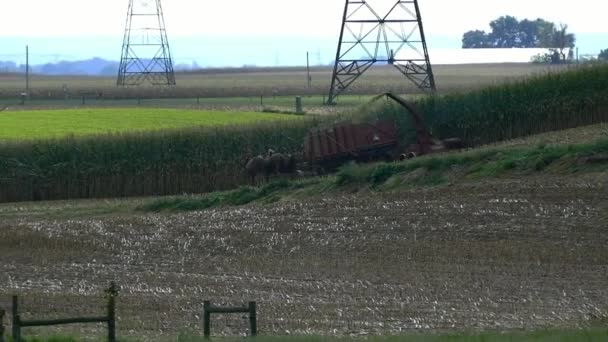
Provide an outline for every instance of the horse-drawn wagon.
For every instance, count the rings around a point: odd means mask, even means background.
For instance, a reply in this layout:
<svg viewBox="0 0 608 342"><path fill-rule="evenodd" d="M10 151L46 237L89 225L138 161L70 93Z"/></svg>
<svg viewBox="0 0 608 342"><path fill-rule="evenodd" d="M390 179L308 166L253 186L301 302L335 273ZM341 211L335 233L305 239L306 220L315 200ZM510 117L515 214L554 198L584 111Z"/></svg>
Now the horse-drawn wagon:
<svg viewBox="0 0 608 342"><path fill-rule="evenodd" d="M250 160L246 167L250 176L255 179L256 175L264 171L266 175L282 173L295 173L299 169L317 174L321 174L335 169L349 161L363 162L378 161L389 161L409 159L428 154L440 152L463 147L461 139L453 138L442 140L438 140L433 137L415 107L401 98L390 93L378 96L375 100L385 96L401 105L411 117L416 133L416 142L404 148L400 146L396 122L392 120L381 120L374 123L339 123L329 127L311 129L304 140L303 151L293 154L276 154L270 153L265 157L259 156Z"/></svg>

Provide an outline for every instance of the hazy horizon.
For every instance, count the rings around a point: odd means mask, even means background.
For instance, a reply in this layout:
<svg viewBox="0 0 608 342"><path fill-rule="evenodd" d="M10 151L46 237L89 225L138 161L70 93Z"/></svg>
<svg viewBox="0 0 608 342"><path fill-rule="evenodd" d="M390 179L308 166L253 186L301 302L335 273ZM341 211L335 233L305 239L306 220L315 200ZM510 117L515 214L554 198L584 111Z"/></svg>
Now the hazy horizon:
<svg viewBox="0 0 608 342"><path fill-rule="evenodd" d="M203 67L230 67L247 65L270 66L306 65L306 51L310 52L312 64L327 64L334 60L344 4L343 0L310 0L300 7L297 3L281 0L262 0L255 2L245 0L205 3L193 0L164 0L163 6L172 55L176 64L191 64L195 62ZM128 0L107 0L100 6L92 7L90 2L78 0L56 0L52 2L36 0L21 0L17 2L6 1L0 4L0 11L7 14L0 23L0 61L12 61L22 65L25 61L25 44L30 46L30 63L41 64L50 62L82 60L97 57L114 61L120 58ZM597 54L602 49L608 48L608 27L604 23L604 6L595 0L579 0L574 7L567 1L545 0L518 0L506 1L462 0L458 2L439 0L419 0L424 26L430 49L460 48L462 35L469 30L489 30L489 22L503 15L513 15L520 19L535 19L540 17L554 22L569 24L569 31L577 35L580 54ZM367 0L376 8L394 4L394 0Z"/></svg>
<svg viewBox="0 0 608 342"><path fill-rule="evenodd" d="M196 64L202 68L254 66L306 66L306 55L309 51L310 65L326 65L334 61L338 38L298 37L294 38L265 36L249 37L236 36L214 37L186 37L170 37L170 43L174 64ZM122 37L95 36L91 37L57 37L53 38L33 37L0 37L2 48L0 52L0 61L9 61L25 65L25 45L29 45L30 53L30 64L35 65L65 61L77 61L100 58L110 61L119 61ZM444 64L445 58L436 56L436 51L451 49L460 49L460 38L445 36L427 38L432 62ZM608 42L603 47L604 34L583 34L578 36L580 55L597 55L601 49L608 48ZM489 57L488 62L497 62Z"/></svg>

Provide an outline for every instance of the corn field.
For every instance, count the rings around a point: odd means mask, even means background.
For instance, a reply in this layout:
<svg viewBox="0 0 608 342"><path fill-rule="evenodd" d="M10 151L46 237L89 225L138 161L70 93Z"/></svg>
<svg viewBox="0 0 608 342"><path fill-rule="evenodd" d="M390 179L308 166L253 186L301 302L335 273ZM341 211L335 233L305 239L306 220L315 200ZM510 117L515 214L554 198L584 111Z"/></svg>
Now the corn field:
<svg viewBox="0 0 608 342"><path fill-rule="evenodd" d="M608 121L608 65L595 65L582 67L559 73L548 73L544 75L538 75L522 81L491 87L467 93L425 98L417 102L417 106L434 135L441 138L456 137L462 138L468 146L477 146L545 132L559 130ZM398 122L403 140L412 139L413 132L410 128L409 117L403 116L401 107L390 104L375 108L374 115L395 118Z"/></svg>
<svg viewBox="0 0 608 342"><path fill-rule="evenodd" d="M310 128L335 117L321 119L299 120L295 122L214 128L198 128L150 133L120 134L28 142L0 142L0 202L65 199L163 195L207 192L232 188L247 183L244 166L248 157L263 153L269 148L282 152L300 151L305 135ZM467 93L422 99L417 104L432 132L440 138L461 137L468 145L473 146L549 131L608 121L608 65L596 65L563 72L536 76L526 80ZM412 138L409 117L404 115L401 108L390 103L378 106L362 108L363 116L394 117L398 122L402 143L410 142Z"/></svg>
<svg viewBox="0 0 608 342"><path fill-rule="evenodd" d="M5 142L0 144L0 202L81 198L94 198L159 195L206 192L231 188L247 182L244 167L248 157L263 153L269 148L279 151L298 151L307 131L320 121L311 119L240 127L236 126L167 131L136 134L121 134L28 142Z"/></svg>

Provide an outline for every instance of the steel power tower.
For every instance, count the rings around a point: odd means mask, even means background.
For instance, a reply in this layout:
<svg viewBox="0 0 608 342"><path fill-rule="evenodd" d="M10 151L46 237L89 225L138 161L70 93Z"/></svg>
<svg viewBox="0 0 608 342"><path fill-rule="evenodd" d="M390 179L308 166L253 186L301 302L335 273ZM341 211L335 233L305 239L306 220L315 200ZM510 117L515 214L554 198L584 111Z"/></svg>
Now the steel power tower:
<svg viewBox="0 0 608 342"><path fill-rule="evenodd" d="M422 20L417 0L402 1L390 0L346 0L340 37L328 100L327 104L334 104L336 98L341 94L354 82L375 63L382 62L394 65L406 78L410 80L418 87L426 91L435 92L436 88L423 28Z"/></svg>
<svg viewBox="0 0 608 342"><path fill-rule="evenodd" d="M117 82L117 86L138 86L147 82L153 85L160 86L166 85L171 86L176 85L173 64L169 47L162 8L160 0L129 0L126 25Z"/></svg>

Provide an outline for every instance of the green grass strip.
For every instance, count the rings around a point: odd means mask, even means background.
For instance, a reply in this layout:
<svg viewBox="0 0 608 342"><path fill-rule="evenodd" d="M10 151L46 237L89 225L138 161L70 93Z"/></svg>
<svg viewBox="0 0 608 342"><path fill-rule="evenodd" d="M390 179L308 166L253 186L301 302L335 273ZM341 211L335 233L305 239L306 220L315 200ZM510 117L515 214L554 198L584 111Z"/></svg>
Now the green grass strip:
<svg viewBox="0 0 608 342"><path fill-rule="evenodd" d="M405 335L393 336L346 337L300 336L259 336L254 339L258 342L328 342L332 341L341 342L351 341L368 342L602 342L608 340L608 329L596 329L571 330L563 331L553 330L502 332L462 333L438 334L419 334L413 333ZM40 337L24 338L23 342L77 342L84 341L84 338L80 338L60 336ZM201 337L180 335L175 341L180 342L199 342L208 341ZM218 341L243 341L243 338L218 337L212 339ZM145 339L131 338L126 340L119 337L119 341L145 341ZM6 342L12 342L10 336ZM104 341L100 337L99 341ZM87 341L92 340L88 337Z"/></svg>
<svg viewBox="0 0 608 342"><path fill-rule="evenodd" d="M285 197L337 191L347 187L354 187L376 191L390 191L405 187L436 186L446 182L451 171L460 170L462 176L471 180L495 177L511 174L522 176L542 172L549 172L561 174L570 174L578 172L601 171L608 170L608 138L588 144L547 146L543 144L533 147L524 148L490 149L425 157L403 162L367 164L349 164L341 168L334 177L322 178L312 178L302 181L281 180L272 182L257 188L248 186L225 192L218 192L202 196L194 196L161 198L142 205L138 209L144 211L178 211L201 210L219 206L239 206L254 202L269 203L277 201ZM587 162L590 158L595 158L593 162Z"/></svg>

